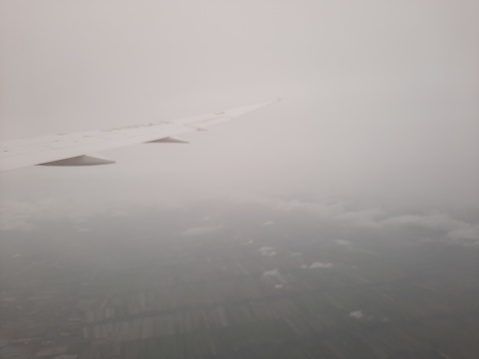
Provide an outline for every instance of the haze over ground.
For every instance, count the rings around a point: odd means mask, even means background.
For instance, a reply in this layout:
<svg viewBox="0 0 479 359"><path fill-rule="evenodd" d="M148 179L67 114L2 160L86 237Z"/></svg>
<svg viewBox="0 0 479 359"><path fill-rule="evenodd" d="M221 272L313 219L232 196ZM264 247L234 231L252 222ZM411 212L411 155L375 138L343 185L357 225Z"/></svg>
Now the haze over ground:
<svg viewBox="0 0 479 359"><path fill-rule="evenodd" d="M133 146L104 154L118 161L117 165L91 168L29 168L1 175L2 199L27 202L55 199L100 203L113 201L158 202L236 195L298 195L313 198L335 195L399 200L407 204L433 206L475 206L479 193L479 65L479 26L475 18L479 8L476 1L422 1L416 2L344 1L197 1L165 2L149 1L41 2L1 1L0 109L2 138L21 138L55 133L107 128L203 113L282 96L284 102L240 120L212 128L210 132L188 134L191 145Z"/></svg>
<svg viewBox="0 0 479 359"><path fill-rule="evenodd" d="M100 154L118 161L115 165L76 168L32 167L0 174L0 356L12 358L76 359L101 358L330 358L477 358L479 225L479 2L471 0L361 1L252 0L126 1L2 0L0 6L0 138L9 139L119 127L206 113L281 97L283 101L244 118L183 136L191 143L130 146Z"/></svg>

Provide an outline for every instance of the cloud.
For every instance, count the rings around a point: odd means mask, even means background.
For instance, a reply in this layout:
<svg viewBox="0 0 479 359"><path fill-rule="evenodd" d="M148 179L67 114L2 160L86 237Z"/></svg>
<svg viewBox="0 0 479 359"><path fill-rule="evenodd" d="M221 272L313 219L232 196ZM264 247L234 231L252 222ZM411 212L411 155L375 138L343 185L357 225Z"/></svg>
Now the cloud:
<svg viewBox="0 0 479 359"><path fill-rule="evenodd" d="M261 252L267 251L271 251L275 249L272 247L262 247L258 250Z"/></svg>
<svg viewBox="0 0 479 359"><path fill-rule="evenodd" d="M363 312L360 310L355 310L357 311L353 311L349 313L349 316L354 318L359 319L363 318L364 316Z"/></svg>
<svg viewBox="0 0 479 359"><path fill-rule="evenodd" d="M0 209L0 231L19 231L26 232L34 230L38 222L60 220L67 220L79 224L100 213L106 212L106 208L101 208L90 203L78 201L68 201L52 198L46 198L41 200L29 202L25 201L6 200L1 202Z"/></svg>
<svg viewBox="0 0 479 359"><path fill-rule="evenodd" d="M279 277L279 275L280 275L278 270L276 269L272 270L266 271L261 275L264 277Z"/></svg>
<svg viewBox="0 0 479 359"><path fill-rule="evenodd" d="M479 247L479 224L475 225L464 225L449 232L448 235L449 238L454 241L457 241L467 246L474 246Z"/></svg>
<svg viewBox="0 0 479 359"><path fill-rule="evenodd" d="M369 208L358 210L346 210L345 205L341 203L313 202L307 202L296 200L287 200L278 198L262 197L254 197L247 200L280 212L305 212L316 216L322 219L342 223L354 224L358 226L371 227L378 227L377 220L386 214L381 208Z"/></svg>
<svg viewBox="0 0 479 359"><path fill-rule="evenodd" d="M3 201L0 208L0 230L5 231L20 231L27 232L33 230L35 227L32 219L37 213L41 213L41 209L36 207L31 203L16 201Z"/></svg>
<svg viewBox="0 0 479 359"><path fill-rule="evenodd" d="M434 213L390 215L387 210L379 207L372 207L360 209L347 209L353 207L346 202L342 203L338 202L330 203L326 201L322 202L308 202L296 200L287 200L279 198L263 197L248 198L248 201L258 204L279 212L290 213L298 212L316 216L317 218L339 226L348 226L361 227L373 229L416 228L427 228L442 231L444 236L455 244L479 246L479 223L468 223L457 219L445 213ZM335 243L347 246L346 242L339 240Z"/></svg>
<svg viewBox="0 0 479 359"><path fill-rule="evenodd" d="M35 230L35 225L26 219L21 216L17 217L11 215L9 216L1 215L0 222L0 231L14 231L29 232Z"/></svg>
<svg viewBox="0 0 479 359"><path fill-rule="evenodd" d="M278 269L272 269L274 270L265 271L261 276L262 279L266 282L272 285L277 289L280 289L284 287L285 281Z"/></svg>
<svg viewBox="0 0 479 359"><path fill-rule="evenodd" d="M262 247L258 250L262 256L267 256L269 257L274 256L276 255L276 251L271 247Z"/></svg>
<svg viewBox="0 0 479 359"><path fill-rule="evenodd" d="M181 232L181 235L186 236L198 236L207 234L214 233L222 229L222 226L196 226L187 229Z"/></svg>
<svg viewBox="0 0 479 359"><path fill-rule="evenodd" d="M454 219L444 214L434 213L436 214L414 215L402 215L390 217L381 221L381 225L386 226L411 227L421 227L435 229L449 230L457 226L460 226L463 222Z"/></svg>
<svg viewBox="0 0 479 359"><path fill-rule="evenodd" d="M472 224L451 217L445 214L437 213L432 214L418 215L404 215L391 217L382 221L381 224L385 226L404 227L419 227L443 231L452 244L453 243L469 246L479 246L479 224Z"/></svg>
<svg viewBox="0 0 479 359"><path fill-rule="evenodd" d="M352 249L352 242L345 240L339 239L335 241L338 245L344 246L350 249Z"/></svg>
<svg viewBox="0 0 479 359"><path fill-rule="evenodd" d="M325 263L317 261L312 264L311 264L309 268L313 269L316 268L332 268L333 266L333 264L329 262Z"/></svg>
<svg viewBox="0 0 479 359"><path fill-rule="evenodd" d="M262 252L261 254L262 256L271 257L276 255L276 251L272 251L270 252Z"/></svg>
<svg viewBox="0 0 479 359"><path fill-rule="evenodd" d="M344 201L344 203L323 201L311 202L265 197L244 197L239 201L246 201L276 211L288 213L308 214L328 223L342 228L353 227L361 227L376 230L393 230L425 228L437 231L438 235L432 240L445 240L452 244L479 247L479 223L475 222L459 220L448 214L439 212L433 213L391 215L387 210L378 207L358 209ZM55 198L45 198L35 201L3 200L0 204L0 231L16 231L27 232L35 230L38 224L44 221L66 220L76 223L80 229L84 227L83 223L94 216L107 214L112 217L124 217L130 215L115 206L101 205L95 202L79 200L74 201ZM221 226L214 226L208 223L209 217L205 216L203 225L185 229L181 234L185 236L196 236L215 232L220 230ZM353 243L338 238L336 244L351 248ZM273 251L261 252L265 256L274 256ZM268 226L274 224L271 219L262 224Z"/></svg>

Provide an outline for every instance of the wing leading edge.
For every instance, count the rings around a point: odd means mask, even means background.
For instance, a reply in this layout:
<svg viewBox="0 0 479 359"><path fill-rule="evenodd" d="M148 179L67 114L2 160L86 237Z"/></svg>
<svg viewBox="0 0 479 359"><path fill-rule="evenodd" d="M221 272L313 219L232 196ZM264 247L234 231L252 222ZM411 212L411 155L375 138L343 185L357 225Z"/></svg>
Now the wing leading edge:
<svg viewBox="0 0 479 359"><path fill-rule="evenodd" d="M36 165L49 166L85 166L109 164L116 162L93 154L103 151L139 143L186 143L188 142L176 137L177 134L192 131L203 131L213 125L240 117L260 109L277 101L273 101L235 108L219 112L180 119L169 122L158 122L106 130L52 136L20 140L4 141L0 142L0 172Z"/></svg>

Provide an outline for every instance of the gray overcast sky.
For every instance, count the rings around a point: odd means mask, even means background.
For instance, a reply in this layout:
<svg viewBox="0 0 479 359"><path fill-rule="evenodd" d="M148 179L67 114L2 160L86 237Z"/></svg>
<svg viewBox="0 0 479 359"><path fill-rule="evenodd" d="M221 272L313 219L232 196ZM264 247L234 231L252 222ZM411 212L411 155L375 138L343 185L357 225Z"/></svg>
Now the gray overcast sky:
<svg viewBox="0 0 479 359"><path fill-rule="evenodd" d="M358 0L342 1L260 0L128 1L0 0L0 122L2 139L104 128L203 113L283 96L283 102L249 117L213 128L210 132L189 134L191 145L135 146L105 153L119 162L113 166L86 168L28 168L1 175L0 183L3 199L34 201L45 198L140 201L195 198L226 194L251 193L262 195L306 193L316 196L335 194L400 198L405 201L429 203L478 204L479 189L479 3L474 0L451 1L431 0L400 1Z"/></svg>

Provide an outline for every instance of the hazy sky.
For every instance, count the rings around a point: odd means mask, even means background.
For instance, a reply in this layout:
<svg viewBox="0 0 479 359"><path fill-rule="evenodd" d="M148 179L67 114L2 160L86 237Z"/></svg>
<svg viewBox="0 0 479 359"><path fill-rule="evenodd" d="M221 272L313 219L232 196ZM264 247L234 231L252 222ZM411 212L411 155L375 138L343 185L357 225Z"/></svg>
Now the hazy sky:
<svg viewBox="0 0 479 359"><path fill-rule="evenodd" d="M235 194L327 196L333 194L395 198L417 204L478 204L479 188L479 2L472 0L452 1L430 0L401 1L359 0L342 1L256 0L128 1L0 0L0 125L2 139L98 129L191 115L282 97L285 101L248 117L201 132L186 135L191 145L132 146L103 154L118 161L117 165L86 168L27 168L0 175L1 198L22 201L37 201L51 198L69 200L89 199L93 201L163 201Z"/></svg>

